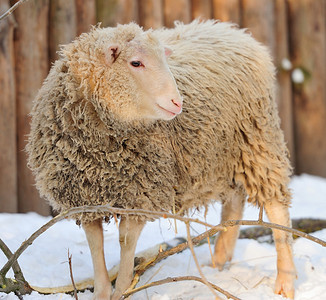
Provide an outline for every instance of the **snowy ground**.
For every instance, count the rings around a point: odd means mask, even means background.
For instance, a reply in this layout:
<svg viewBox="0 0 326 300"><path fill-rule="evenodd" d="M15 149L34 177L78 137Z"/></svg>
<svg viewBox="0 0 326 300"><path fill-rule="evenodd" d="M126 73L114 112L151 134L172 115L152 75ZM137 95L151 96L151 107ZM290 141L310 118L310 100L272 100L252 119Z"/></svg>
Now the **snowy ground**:
<svg viewBox="0 0 326 300"><path fill-rule="evenodd" d="M63 221L56 224L36 240L20 257L19 262L26 279L33 286L48 287L65 285L70 284L69 268L67 261L67 251L72 255L74 278L77 282L92 276L92 267L90 255L83 230L78 227L71 221ZM208 280L223 288L241 299L260 300L283 299L283 297L273 294L273 287L276 275L276 253L273 245L243 239L238 240L233 260L224 271L220 272L208 266L210 262L210 256L207 244L195 248L197 257ZM298 276L296 283L296 300L326 299L326 249L319 245L299 237L294 243L294 253ZM291 211L291 218L308 217L326 219L326 179L306 175L293 177L291 185L294 194L293 205ZM36 230L51 218L42 217L34 213L27 214L0 214L0 236L9 247L13 251ZM214 299L208 288L200 283L191 281L175 283L154 287L134 295L133 299L171 300ZM145 273L138 285L172 276L199 275L189 249L163 261ZM139 241L136 253L163 241L169 241L175 238L174 227L167 219L146 224ZM113 221L111 225L105 225L105 240L107 265L108 269L119 262L118 231ZM34 292L30 295L24 296L24 300L72 300L72 296L63 294L43 295ZM216 204L209 211L207 222L213 224L219 223L220 205ZM252 207L247 207L244 219L257 219L258 210ZM178 236L186 237L186 230L183 223L178 223ZM0 293L0 300L17 300L15 295ZM79 300L87 300L92 298L92 292L79 293ZM192 235L203 232L205 228L193 224ZM326 229L313 234L326 241ZM5 256L0 252L0 269L6 261Z"/></svg>

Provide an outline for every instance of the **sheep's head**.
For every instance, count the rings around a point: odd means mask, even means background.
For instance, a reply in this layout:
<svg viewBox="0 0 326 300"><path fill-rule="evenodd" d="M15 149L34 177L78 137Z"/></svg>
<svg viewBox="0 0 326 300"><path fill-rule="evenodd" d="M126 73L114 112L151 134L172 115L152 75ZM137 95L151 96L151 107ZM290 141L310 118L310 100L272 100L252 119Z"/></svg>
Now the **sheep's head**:
<svg viewBox="0 0 326 300"><path fill-rule="evenodd" d="M91 93L97 94L97 99L103 103L115 116L125 121L152 119L170 120L182 112L182 99L178 91L175 80L169 68L167 60L172 51L168 48L163 46L149 31L145 32L136 24L120 25L116 28L96 29L92 32L93 45L82 47L84 54L78 57L80 63L75 66L76 73L84 75L84 81L88 80L91 87ZM82 40L87 40L86 34ZM84 59L79 58L84 55Z"/></svg>

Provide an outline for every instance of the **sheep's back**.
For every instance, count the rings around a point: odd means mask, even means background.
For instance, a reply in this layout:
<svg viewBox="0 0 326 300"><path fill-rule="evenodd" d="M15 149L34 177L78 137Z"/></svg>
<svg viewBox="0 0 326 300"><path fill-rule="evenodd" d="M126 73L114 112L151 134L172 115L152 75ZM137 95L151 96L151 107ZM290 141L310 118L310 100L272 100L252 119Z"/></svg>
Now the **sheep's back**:
<svg viewBox="0 0 326 300"><path fill-rule="evenodd" d="M289 180L290 169L286 148L274 97L275 82L274 67L267 49L243 30L239 30L230 24L211 21L202 23L195 21L187 25L177 24L175 29L165 29L157 31L157 36L174 51L168 61L184 100L184 112L173 122L180 148L184 149L180 164L184 169L184 173L191 177L188 181L194 183L193 187L206 185L206 190L210 190L214 198L228 198L234 188L244 187L251 203L263 202L272 198L288 203L290 197L286 186ZM200 195L188 186L195 198Z"/></svg>

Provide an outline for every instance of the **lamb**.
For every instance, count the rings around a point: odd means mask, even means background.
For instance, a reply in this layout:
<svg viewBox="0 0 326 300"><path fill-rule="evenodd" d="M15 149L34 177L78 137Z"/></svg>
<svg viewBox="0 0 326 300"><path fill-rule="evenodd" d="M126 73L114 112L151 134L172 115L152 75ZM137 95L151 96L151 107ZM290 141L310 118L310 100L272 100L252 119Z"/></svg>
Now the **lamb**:
<svg viewBox="0 0 326 300"><path fill-rule="evenodd" d="M268 51L245 31L231 24L210 20L204 22L194 21L187 25L177 22L175 28L144 31L135 23L109 28L96 27L62 48L59 59L53 66L33 105L31 128L27 148L29 155L29 165L35 174L37 187L41 195L59 212L77 206L106 204L120 208L139 208L183 214L194 208L208 206L215 198L223 204L222 220L241 219L245 201L264 208L270 221L290 227L288 207L292 197L287 187L291 170L274 98L275 82L275 70ZM137 241L147 217L120 216L119 235L121 250L121 261L114 294L105 268L102 225L103 218L111 217L102 213L85 213L75 216L85 230L94 265L94 299L119 299L131 282L133 270L133 259ZM277 273L275 292L293 299L295 271L291 246L292 236L282 231L273 230L277 253ZM214 263L221 269L232 257L239 229L233 228L219 234L214 251Z"/></svg>

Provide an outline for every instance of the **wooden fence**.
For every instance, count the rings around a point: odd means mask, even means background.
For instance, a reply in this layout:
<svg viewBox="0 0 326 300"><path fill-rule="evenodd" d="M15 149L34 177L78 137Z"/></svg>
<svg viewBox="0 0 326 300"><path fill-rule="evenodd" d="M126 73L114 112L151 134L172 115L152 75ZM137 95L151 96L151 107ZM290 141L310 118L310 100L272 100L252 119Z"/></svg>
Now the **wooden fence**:
<svg viewBox="0 0 326 300"><path fill-rule="evenodd" d="M40 199L34 185L33 177L26 165L26 155L24 151L26 135L29 131L29 115L31 103L48 72L51 64L57 57L58 45L67 43L82 32L89 30L91 24L102 22L102 26L115 26L117 22L124 23L135 21L145 28L156 28L162 26L172 27L175 20L180 20L186 23L195 18L212 18L238 23L240 27L247 27L257 39L269 46L278 70L278 102L281 120L290 151L292 163L296 173L306 172L326 177L326 17L326 0L50 0L29 0L18 7L14 13L0 22L0 208L0 212L20 212L35 211L45 215L51 213L48 205ZM0 0L0 14L6 11L16 1Z"/></svg>

